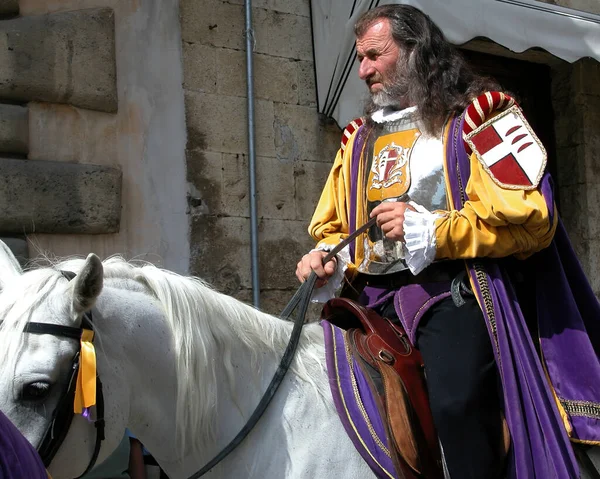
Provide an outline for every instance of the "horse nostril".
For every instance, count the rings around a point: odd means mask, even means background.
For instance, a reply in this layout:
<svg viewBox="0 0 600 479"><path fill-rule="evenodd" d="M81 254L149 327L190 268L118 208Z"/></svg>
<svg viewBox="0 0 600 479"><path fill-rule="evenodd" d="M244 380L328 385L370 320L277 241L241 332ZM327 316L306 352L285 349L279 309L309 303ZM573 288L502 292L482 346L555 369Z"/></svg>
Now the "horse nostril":
<svg viewBox="0 0 600 479"><path fill-rule="evenodd" d="M22 390L20 399L23 401L34 402L38 402L42 400L47 398L50 392L51 388L51 384L47 382L41 381L35 381L37 382L30 383L24 386Z"/></svg>

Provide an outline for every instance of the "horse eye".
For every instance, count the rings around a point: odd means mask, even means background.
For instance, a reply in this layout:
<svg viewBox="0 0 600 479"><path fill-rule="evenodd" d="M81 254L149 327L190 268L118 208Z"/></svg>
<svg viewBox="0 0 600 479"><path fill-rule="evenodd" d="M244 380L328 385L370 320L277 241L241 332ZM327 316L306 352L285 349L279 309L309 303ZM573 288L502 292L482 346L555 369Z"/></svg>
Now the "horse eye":
<svg viewBox="0 0 600 479"><path fill-rule="evenodd" d="M38 402L46 398L49 394L51 387L51 383L40 381L30 383L24 386L21 393L21 400L26 401Z"/></svg>

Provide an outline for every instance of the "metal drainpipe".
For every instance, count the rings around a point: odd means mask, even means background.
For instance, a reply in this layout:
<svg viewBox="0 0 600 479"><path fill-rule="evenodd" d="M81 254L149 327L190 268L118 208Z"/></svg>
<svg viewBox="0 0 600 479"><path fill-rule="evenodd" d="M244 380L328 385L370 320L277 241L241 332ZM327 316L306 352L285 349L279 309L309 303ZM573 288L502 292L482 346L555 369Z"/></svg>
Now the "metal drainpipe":
<svg viewBox="0 0 600 479"><path fill-rule="evenodd" d="M260 303L259 261L258 244L258 230L256 192L255 138L254 115L254 98L253 65L254 33L252 26L252 0L245 0L245 21L246 49L247 73L247 91L248 129L249 173L250 203L251 239L251 262L253 297L253 305L259 309Z"/></svg>

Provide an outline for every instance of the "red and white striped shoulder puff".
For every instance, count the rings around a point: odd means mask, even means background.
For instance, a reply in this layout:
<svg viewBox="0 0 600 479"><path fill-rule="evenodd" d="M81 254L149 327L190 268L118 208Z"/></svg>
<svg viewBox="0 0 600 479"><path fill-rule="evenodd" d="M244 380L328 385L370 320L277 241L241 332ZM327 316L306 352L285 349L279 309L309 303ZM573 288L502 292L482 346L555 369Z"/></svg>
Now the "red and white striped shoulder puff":
<svg viewBox="0 0 600 479"><path fill-rule="evenodd" d="M347 144L351 136L364 122L362 118L358 118L353 120L344 128L341 140L341 150L343 155Z"/></svg>
<svg viewBox="0 0 600 479"><path fill-rule="evenodd" d="M507 94L500 92L486 92L475 99L467 108L465 114L465 120L463 130L463 139L466 139L467 135L487 121L491 116L493 112L499 112L507 109L514 105L518 106L515 100ZM470 154L471 149L465 140L465 147Z"/></svg>

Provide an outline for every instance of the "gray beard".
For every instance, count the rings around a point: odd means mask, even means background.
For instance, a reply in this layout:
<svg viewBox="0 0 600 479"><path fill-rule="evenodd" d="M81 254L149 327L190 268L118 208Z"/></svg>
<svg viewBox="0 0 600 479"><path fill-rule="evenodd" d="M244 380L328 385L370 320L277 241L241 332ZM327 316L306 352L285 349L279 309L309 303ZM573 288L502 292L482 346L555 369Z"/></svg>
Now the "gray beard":
<svg viewBox="0 0 600 479"><path fill-rule="evenodd" d="M388 89L384 89L371 95L371 100L374 105L379 108L389 107L393 107L397 106L398 102L387 90Z"/></svg>
<svg viewBox="0 0 600 479"><path fill-rule="evenodd" d="M401 105L404 103L404 99L407 97L409 90L408 80L399 73L392 84L375 93L372 93L370 99L370 103L378 109L389 107L397 109L402 109Z"/></svg>

